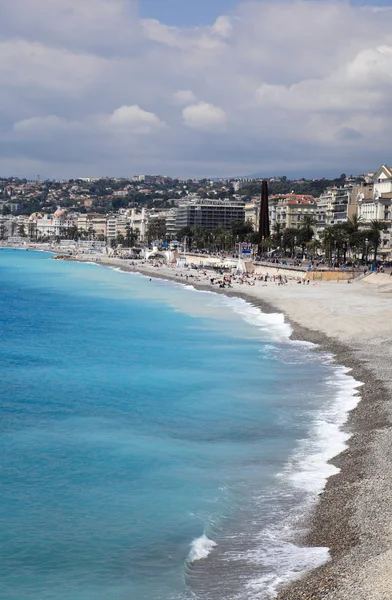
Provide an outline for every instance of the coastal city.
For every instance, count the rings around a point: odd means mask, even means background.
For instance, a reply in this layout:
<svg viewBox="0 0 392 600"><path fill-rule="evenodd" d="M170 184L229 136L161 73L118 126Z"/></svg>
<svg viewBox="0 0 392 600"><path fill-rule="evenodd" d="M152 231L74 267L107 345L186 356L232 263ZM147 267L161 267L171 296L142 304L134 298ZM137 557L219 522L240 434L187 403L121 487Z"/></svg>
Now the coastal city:
<svg viewBox="0 0 392 600"><path fill-rule="evenodd" d="M183 180L160 176L139 175L129 179L104 178L100 179L83 178L65 181L49 180L44 181L9 178L0 180L0 244L7 245L34 243L60 246L68 249L81 248L114 254L133 253L136 258L143 248L152 247L214 253L241 254L255 259L258 247L261 178L205 179ZM283 176L267 179L270 192L268 200L270 235L262 240L261 252L269 257L320 260L334 266L375 263L389 266L392 250L392 168L382 164L377 170L356 176L342 174L337 179L290 180Z"/></svg>
<svg viewBox="0 0 392 600"><path fill-rule="evenodd" d="M392 600L392 317L392 160L391 156L392 0L14 0L1 2L0 253L0 539L0 600Z"/></svg>

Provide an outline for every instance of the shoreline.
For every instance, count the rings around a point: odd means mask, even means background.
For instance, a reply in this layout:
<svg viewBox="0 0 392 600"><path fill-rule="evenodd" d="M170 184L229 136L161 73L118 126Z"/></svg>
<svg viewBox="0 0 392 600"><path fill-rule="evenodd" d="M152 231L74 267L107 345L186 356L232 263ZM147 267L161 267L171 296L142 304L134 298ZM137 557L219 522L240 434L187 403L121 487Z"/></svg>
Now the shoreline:
<svg viewBox="0 0 392 600"><path fill-rule="evenodd" d="M392 327L381 322L369 336L349 336L343 327L345 315L336 316L336 306L331 306L331 317L341 321L342 335L338 337L335 330L328 335L328 321L312 322L311 304L313 295L332 294L332 301L360 297L363 301L357 315L362 321L371 320L366 302L368 297L383 306L389 306L389 297L378 293L375 285L356 284L347 288L328 283L321 289L308 290L311 297L305 297L305 286L288 286L280 291L281 297L266 289L224 289L204 283L186 280L177 274L142 265L128 266L125 261L99 260L79 256L65 258L70 261L95 263L148 277L174 281L183 285L190 285L196 289L241 298L266 313L282 313L292 328L291 339L311 342L318 345L317 351L333 354L335 363L351 369L350 375L364 384L360 389L358 405L349 413L345 429L351 433L346 449L329 462L339 468L340 472L329 477L312 513L307 516L307 532L297 543L304 546L325 546L329 548L331 560L282 588L277 595L278 600L309 600L313 599L346 600L389 600L392 596L392 552L389 548L392 534L392 495L389 489L389 482L392 476L392 468L388 463L388 456L392 448L392 439L389 400L392 389L392 377L389 373L392 333ZM296 304L305 304L305 310L295 315ZM334 290L339 290L334 298Z"/></svg>
<svg viewBox="0 0 392 600"><path fill-rule="evenodd" d="M381 383L365 345L341 341L295 320L271 300L257 297L249 291L224 289L195 281L186 281L177 274L158 271L152 267L106 264L110 261L95 261L102 266L111 266L127 272L133 272L148 277L169 280L185 285L192 285L195 289L241 298L266 313L283 313L292 330L291 339L311 342L318 345L317 351L333 354L335 363L349 368L351 377L364 384L358 393L359 399L357 406L350 412L344 429L350 432L351 436L344 451L329 462L340 469L339 473L329 477L313 511L307 518L307 530L303 538L297 541L300 545L312 547L324 546L329 548L331 560L288 584L279 591L276 600L311 600L322 598L329 600L388 599L392 598L392 566L390 581L374 581L373 570L382 546L388 554L388 541L382 527L377 530L371 514L374 510L374 504L369 504L369 494L376 504L382 492L378 485L378 471L383 472L383 466L378 459L377 450L381 437L391 438L381 442L392 445L392 435L390 431L390 417L387 409L389 394L385 379ZM388 514L392 515L392 498L382 521L388 521ZM367 482L367 489L361 490L362 482ZM363 568L370 564L369 574ZM364 511L368 518L362 521ZM359 571L363 577L360 583Z"/></svg>

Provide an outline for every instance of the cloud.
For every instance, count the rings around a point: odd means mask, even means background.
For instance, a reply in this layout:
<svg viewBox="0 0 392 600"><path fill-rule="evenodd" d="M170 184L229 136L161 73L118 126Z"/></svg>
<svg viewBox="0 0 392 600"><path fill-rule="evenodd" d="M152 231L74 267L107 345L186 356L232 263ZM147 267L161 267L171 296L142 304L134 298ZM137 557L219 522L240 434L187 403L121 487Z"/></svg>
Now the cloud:
<svg viewBox="0 0 392 600"><path fill-rule="evenodd" d="M173 94L173 98L175 103L181 105L185 105L197 102L197 98L194 93L190 90L178 90Z"/></svg>
<svg viewBox="0 0 392 600"><path fill-rule="evenodd" d="M57 135L60 133L69 133L71 128L79 128L79 124L68 121L55 115L50 115L45 117L34 117L16 122L13 126L13 132L25 137L31 137L35 138L40 137L45 137L49 135Z"/></svg>
<svg viewBox="0 0 392 600"><path fill-rule="evenodd" d="M143 110L137 105L128 106L124 105L116 109L106 119L108 124L116 128L120 128L129 131L140 134L148 134L159 128L164 127L165 124L158 118L156 114Z"/></svg>
<svg viewBox="0 0 392 600"><path fill-rule="evenodd" d="M225 127L227 120L225 112L222 108L213 105L205 102L200 102L200 103L188 106L183 109L182 114L183 120L186 126L196 130L209 131L221 130Z"/></svg>
<svg viewBox="0 0 392 600"><path fill-rule="evenodd" d="M71 131L85 131L105 133L109 132L123 136L136 135L146 135L165 127L165 123L158 118L155 114L144 110L136 105L129 106L123 105L109 114L93 114L84 121L72 121L53 115L45 117L34 117L16 122L13 126L13 131L19 134L33 136L45 136L49 134L56 135L70 134Z"/></svg>
<svg viewBox="0 0 392 600"><path fill-rule="evenodd" d="M0 168L4 174L11 164L18 171L38 164L46 176L73 176L76 163L94 175L152 171L184 176L265 173L320 174L367 171L390 159L392 72L392 10L354 6L338 0L238 0L237 8L204 27L175 27L154 19L138 19L136 0L14 0L3 7L0 28Z"/></svg>

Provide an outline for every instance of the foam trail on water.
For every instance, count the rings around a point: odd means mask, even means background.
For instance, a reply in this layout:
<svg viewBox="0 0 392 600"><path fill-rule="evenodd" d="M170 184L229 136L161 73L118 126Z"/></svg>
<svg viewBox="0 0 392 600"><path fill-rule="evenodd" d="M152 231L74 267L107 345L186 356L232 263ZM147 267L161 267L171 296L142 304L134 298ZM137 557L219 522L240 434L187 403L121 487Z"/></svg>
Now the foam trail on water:
<svg viewBox="0 0 392 600"><path fill-rule="evenodd" d="M256 562L261 563L267 572L259 578L251 581L246 586L250 593L253 600L263 600L275 598L279 589L285 584L298 578L308 571L317 568L329 560L329 551L326 547L301 548L290 542L284 542L278 534L275 536L273 531L269 531L266 535L265 545L264 549L259 551Z"/></svg>
<svg viewBox="0 0 392 600"><path fill-rule="evenodd" d="M193 563L203 559L207 558L208 556L217 545L214 541L210 539L204 534L202 536L194 540L191 545L191 549L188 558L188 562Z"/></svg>
<svg viewBox="0 0 392 600"><path fill-rule="evenodd" d="M318 495L322 492L329 477L339 472L338 468L328 462L346 449L351 434L342 429L347 422L349 414L359 403L358 387L364 385L349 375L349 368L335 366L335 376L326 382L332 389L333 402L320 410L308 439L301 441L297 450L282 472L277 475L287 487L287 492L291 489L304 495L301 504L294 513L290 514L274 527L267 528L261 532L258 547L245 556L254 564L260 564L266 572L259 578L250 581L247 586L255 599L275 598L281 586L302 576L308 571L320 566L330 559L329 549L325 547L301 547L290 541L296 533L303 514L309 514L311 506L317 501Z"/></svg>
<svg viewBox="0 0 392 600"><path fill-rule="evenodd" d="M326 382L335 398L332 404L320 410L309 439L301 441L297 451L281 476L286 477L294 487L312 493L319 494L324 488L327 478L339 472L338 468L327 462L345 450L351 434L342 429L348 419L349 414L357 405L359 401L358 388L364 385L349 375L350 369L335 366L335 377Z"/></svg>
<svg viewBox="0 0 392 600"><path fill-rule="evenodd" d="M224 302L236 313L240 315L244 320L253 326L255 326L261 331L266 333L271 340L271 333L272 335L273 341L279 341L283 342L288 341L292 333L292 327L285 321L285 317L283 313L265 313L242 298L232 297L223 297L225 298Z"/></svg>

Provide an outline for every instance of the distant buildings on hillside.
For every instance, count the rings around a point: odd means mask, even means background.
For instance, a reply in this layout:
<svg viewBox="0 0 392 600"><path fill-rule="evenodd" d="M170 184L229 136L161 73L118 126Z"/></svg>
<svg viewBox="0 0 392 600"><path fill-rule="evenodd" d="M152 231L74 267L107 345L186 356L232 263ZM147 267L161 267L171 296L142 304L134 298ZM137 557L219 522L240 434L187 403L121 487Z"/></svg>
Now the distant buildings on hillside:
<svg viewBox="0 0 392 600"><path fill-rule="evenodd" d="M89 178L52 183L11 180L0 180L0 239L10 239L16 236L24 236L34 239L45 239L77 237L87 240L105 241L109 244L116 240L126 239L144 243L154 234L155 238L175 239L181 228L199 226L211 231L221 225L229 229L234 223L250 222L256 232L258 227L260 196L255 194L251 199L240 191L246 188L246 195L258 189L258 179L240 178L228 180L200 180L174 181L161 176L139 175L130 180L97 180ZM340 177L341 184L327 188L316 198L308 194L290 193L269 195L269 211L271 230L300 229L306 217L312 217L316 234L320 236L325 228L344 223L357 215L361 229L370 228L372 221L380 221L383 225L379 254L384 258L392 258L392 168L383 164L377 171L366 173L359 178ZM128 202L129 194L135 192L141 196L148 194L151 201L140 206ZM28 215L18 214L20 207L28 202L36 205L38 196L41 208ZM102 197L109 198L119 209L105 211L99 203ZM67 200L67 206L55 209L53 205L62 205L62 199ZM285 177L277 180L281 184Z"/></svg>

